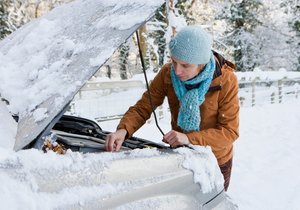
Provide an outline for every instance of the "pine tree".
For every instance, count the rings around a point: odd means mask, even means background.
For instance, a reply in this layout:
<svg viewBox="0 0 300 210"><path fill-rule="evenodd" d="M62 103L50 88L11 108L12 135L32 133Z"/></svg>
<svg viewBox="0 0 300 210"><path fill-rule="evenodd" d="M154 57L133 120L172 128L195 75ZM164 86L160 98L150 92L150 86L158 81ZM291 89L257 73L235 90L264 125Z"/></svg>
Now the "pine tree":
<svg viewBox="0 0 300 210"><path fill-rule="evenodd" d="M4 38L4 37L31 20L40 16L47 13L56 6L65 3L72 1L73 0L1 0L0 3L0 39Z"/></svg>
<svg viewBox="0 0 300 210"><path fill-rule="evenodd" d="M186 21L188 24L189 25L195 24L197 21L197 17L199 16L199 12L201 16L201 11L197 10L193 10L193 6L195 6L197 2L196 0L178 0L176 6L174 7L178 8L178 10L179 14L185 17Z"/></svg>
<svg viewBox="0 0 300 210"><path fill-rule="evenodd" d="M150 54L155 55L156 59L158 59L158 65L161 66L164 64L166 55L166 39L165 35L167 31L166 16L167 18L166 9L166 5L163 5L155 14L154 19L150 21L146 24L153 28L151 32L149 30L148 39L153 39L153 44L158 47L152 47L152 52L151 50Z"/></svg>
<svg viewBox="0 0 300 210"><path fill-rule="evenodd" d="M29 2L25 0L26 1L20 0L7 0L8 4L7 11L8 9L8 23L11 30L14 31L26 23L33 19L33 16L32 18L27 10L27 9L29 5Z"/></svg>
<svg viewBox="0 0 300 210"><path fill-rule="evenodd" d="M286 0L281 3L281 7L285 8L285 12L288 16L288 25L290 29L291 35L288 41L287 41L290 46L291 51L290 55L295 58L290 62L292 62L290 66L295 70L300 71L300 1L298 0Z"/></svg>
<svg viewBox="0 0 300 210"><path fill-rule="evenodd" d="M7 20L8 22L8 14L7 10L8 4L7 6L7 1L3 0L0 3L0 40L4 38L13 31L10 30Z"/></svg>
<svg viewBox="0 0 300 210"><path fill-rule="evenodd" d="M260 0L246 1L248 0L236 1L231 0L228 8L225 7L221 14L218 18L225 18L228 25L227 26L228 29L225 31L225 35L226 39L225 41L229 46L233 46L233 51L232 55L239 71L252 71L257 64L257 56L256 52L259 52L260 45L259 38L254 36L254 32L257 26L262 24L259 17L260 11L262 7L262 3Z"/></svg>
<svg viewBox="0 0 300 210"><path fill-rule="evenodd" d="M120 47L119 54L120 52L119 57L120 72L120 76L122 80L128 79L127 70L129 68L127 68L129 52L129 45L126 43L125 43Z"/></svg>

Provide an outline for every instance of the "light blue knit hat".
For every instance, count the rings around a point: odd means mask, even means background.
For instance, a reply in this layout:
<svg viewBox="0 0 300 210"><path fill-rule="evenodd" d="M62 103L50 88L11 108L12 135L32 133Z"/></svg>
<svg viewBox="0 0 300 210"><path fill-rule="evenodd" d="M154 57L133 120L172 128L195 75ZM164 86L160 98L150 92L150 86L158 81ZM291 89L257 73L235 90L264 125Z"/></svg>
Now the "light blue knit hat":
<svg viewBox="0 0 300 210"><path fill-rule="evenodd" d="M176 58L182 61L192 64L207 64L211 57L212 53L211 48L212 50L212 39L210 35L206 32L199 26L187 26L178 32L176 36L171 39L169 46L171 56Z"/></svg>

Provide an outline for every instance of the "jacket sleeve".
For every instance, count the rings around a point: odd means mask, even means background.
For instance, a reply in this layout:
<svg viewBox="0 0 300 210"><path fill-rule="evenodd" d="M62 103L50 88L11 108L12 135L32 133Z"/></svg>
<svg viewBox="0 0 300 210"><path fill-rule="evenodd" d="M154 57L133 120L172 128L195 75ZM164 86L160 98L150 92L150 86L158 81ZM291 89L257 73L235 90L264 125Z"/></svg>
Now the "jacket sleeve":
<svg viewBox="0 0 300 210"><path fill-rule="evenodd" d="M211 146L213 151L219 151L231 146L234 141L238 138L239 134L239 111L238 88L238 82L236 76L230 71L230 75L226 82L222 85L222 89L220 93L218 101L218 105L217 122L215 127L202 130L198 132L192 132L187 134L189 140L192 144L206 146Z"/></svg>
<svg viewBox="0 0 300 210"><path fill-rule="evenodd" d="M126 129L127 131L127 138L130 138L136 130L137 131L150 117L152 112L152 108L150 103L148 91L145 91L142 96L140 100L133 106L132 105L124 115L116 129ZM154 109L155 109L163 103L166 94L164 93L166 92L164 82L165 71L163 67L160 71L155 77L151 83L149 89L150 91L152 104Z"/></svg>

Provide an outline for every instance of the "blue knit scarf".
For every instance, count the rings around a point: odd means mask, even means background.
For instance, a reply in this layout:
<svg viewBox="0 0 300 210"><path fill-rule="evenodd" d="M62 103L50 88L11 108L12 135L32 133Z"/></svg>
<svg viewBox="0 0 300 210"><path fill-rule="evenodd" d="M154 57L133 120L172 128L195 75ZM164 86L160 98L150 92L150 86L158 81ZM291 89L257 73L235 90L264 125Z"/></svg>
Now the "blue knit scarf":
<svg viewBox="0 0 300 210"><path fill-rule="evenodd" d="M173 65L172 64L171 71L171 77L173 86L177 97L180 102L180 106L179 111L177 123L180 128L186 132L195 131L199 131L200 129L201 116L200 115L200 105L205 101L205 95L207 92L211 83L215 69L215 63L214 56L212 55L209 62L205 67L197 76L190 80L182 81L176 76ZM195 85L200 84L198 88L193 88L195 89L188 90L185 85Z"/></svg>

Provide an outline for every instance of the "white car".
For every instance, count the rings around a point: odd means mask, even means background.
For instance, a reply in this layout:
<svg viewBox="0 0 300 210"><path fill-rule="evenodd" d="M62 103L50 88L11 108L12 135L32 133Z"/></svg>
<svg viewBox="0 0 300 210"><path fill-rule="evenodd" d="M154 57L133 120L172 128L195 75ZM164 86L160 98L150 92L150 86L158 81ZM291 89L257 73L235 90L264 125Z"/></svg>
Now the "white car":
<svg viewBox="0 0 300 210"><path fill-rule="evenodd" d="M28 23L0 42L0 71L1 75L0 84L1 97L8 101L10 112L18 115L18 125L14 151L32 148L43 149L45 138L58 143L74 151L93 153L96 161L103 163L101 167L90 162L79 167L64 168L63 172L44 170L30 170L30 176L34 181L39 192L56 193L71 187L82 186L94 186L99 188L98 193L83 203L77 202L56 206L56 209L140 209L142 205L144 209L237 209L223 190L223 178L212 152L207 148L194 146L190 148L182 147L174 150L156 143L134 137L124 142L121 152L117 153L104 152L103 145L105 136L108 132L103 130L93 121L77 117L63 115L74 96L93 74L98 70L120 45L124 42L142 25L153 16L156 10L164 4L164 0L149 1L135 0L126 1L112 0L78 0L71 3L58 7L45 16ZM9 164L5 166L6 174L13 179L21 180L20 171L27 171L18 164ZM107 193L107 184L112 188Z"/></svg>

